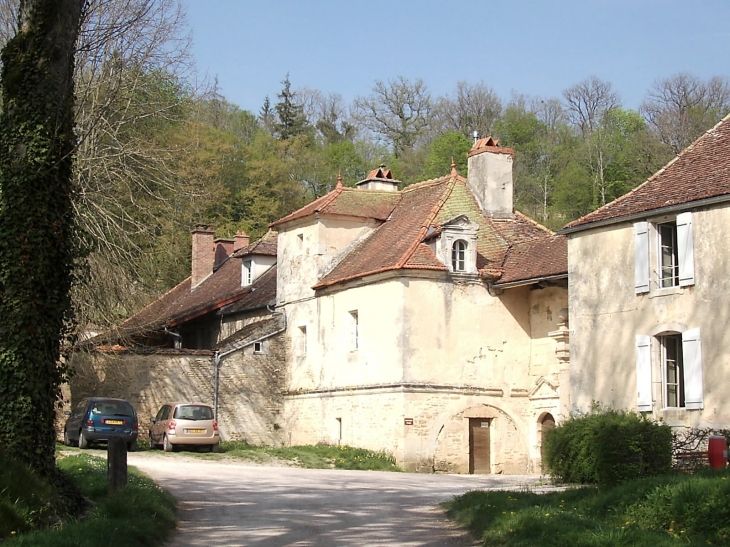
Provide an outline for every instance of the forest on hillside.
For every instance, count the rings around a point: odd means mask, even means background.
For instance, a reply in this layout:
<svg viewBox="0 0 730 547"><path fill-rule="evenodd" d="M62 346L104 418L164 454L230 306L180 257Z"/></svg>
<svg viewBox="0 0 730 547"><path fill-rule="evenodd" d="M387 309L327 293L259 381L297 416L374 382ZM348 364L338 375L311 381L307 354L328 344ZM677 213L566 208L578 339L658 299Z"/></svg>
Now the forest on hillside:
<svg viewBox="0 0 730 547"><path fill-rule="evenodd" d="M638 112L625 107L610 82L591 75L564 90L560 97L498 96L486 81L459 81L448 96L432 95L427 82L400 77L376 82L350 103L337 94L298 85L283 71L280 92L274 97L262 97L259 111L245 111L225 99L214 80L203 85L196 83L188 28L179 0L91 0L76 51L76 118L79 149L76 164L76 213L85 238L84 282L76 286L74 297L80 326L112 326L190 274L190 229L198 222L213 224L219 237L229 237L242 229L254 238L265 234L268 224L334 188L339 172L349 187L378 165L386 165L403 186L449 173L453 156L462 175L467 175L466 156L476 135L491 136L515 150L514 176L516 208L554 230L602 205L641 183L730 111L730 83L723 75L704 80L689 73L669 74L649 88ZM17 0L1 0L0 5L0 40L4 43L13 33Z"/></svg>

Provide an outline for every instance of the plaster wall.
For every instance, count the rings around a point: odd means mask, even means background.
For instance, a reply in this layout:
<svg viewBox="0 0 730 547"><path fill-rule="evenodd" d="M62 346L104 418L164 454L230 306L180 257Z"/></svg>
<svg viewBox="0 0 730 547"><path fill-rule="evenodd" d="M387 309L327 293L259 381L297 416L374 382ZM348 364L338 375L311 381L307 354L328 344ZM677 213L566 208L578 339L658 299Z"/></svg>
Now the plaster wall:
<svg viewBox="0 0 730 547"><path fill-rule="evenodd" d="M329 271L335 266L345 250L371 232L378 225L376 221L363 219L329 218L315 217L307 222L279 228L278 240L277 263L286 266L277 269L277 302L281 304L313 297L315 293L311 288Z"/></svg>
<svg viewBox="0 0 730 547"><path fill-rule="evenodd" d="M632 223L624 223L569 235L569 284L571 328L570 406L586 410L594 400L620 408L637 409L635 334L651 335L652 375L654 403L652 416L675 426L730 427L730 403L726 386L730 384L730 336L726 327L730 319L730 307L725 301L730 293L730 256L728 252L727 227L730 223L730 209L724 205L693 211L695 285L662 289L652 280L650 293L636 295L634 288L634 240ZM700 327L703 372L704 410L663 409L659 346L655 336L664 332L680 332ZM652 264L656 263L656 243L652 241Z"/></svg>

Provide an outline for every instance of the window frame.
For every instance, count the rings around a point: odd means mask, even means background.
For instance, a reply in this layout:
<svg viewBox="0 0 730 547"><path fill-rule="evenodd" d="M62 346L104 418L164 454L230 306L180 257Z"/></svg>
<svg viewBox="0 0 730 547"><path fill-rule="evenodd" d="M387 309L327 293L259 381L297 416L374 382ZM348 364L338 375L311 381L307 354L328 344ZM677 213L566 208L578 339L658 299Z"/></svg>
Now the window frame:
<svg viewBox="0 0 730 547"><path fill-rule="evenodd" d="M635 293L640 294L658 291L670 292L674 289L695 285L693 218L691 212L684 212L673 216L666 216L634 223L634 257ZM671 275L664 275L662 260L664 247L670 247L672 256ZM672 241L670 245L663 245L666 226L671 226ZM666 282L671 278L671 283Z"/></svg>
<svg viewBox="0 0 730 547"><path fill-rule="evenodd" d="M253 279L253 262L250 258L246 260L242 260L242 286L251 286Z"/></svg>
<svg viewBox="0 0 730 547"><path fill-rule="evenodd" d="M466 273L467 256L469 245L467 241L463 239L457 239L452 243L451 250L451 266L453 272L462 273Z"/></svg>

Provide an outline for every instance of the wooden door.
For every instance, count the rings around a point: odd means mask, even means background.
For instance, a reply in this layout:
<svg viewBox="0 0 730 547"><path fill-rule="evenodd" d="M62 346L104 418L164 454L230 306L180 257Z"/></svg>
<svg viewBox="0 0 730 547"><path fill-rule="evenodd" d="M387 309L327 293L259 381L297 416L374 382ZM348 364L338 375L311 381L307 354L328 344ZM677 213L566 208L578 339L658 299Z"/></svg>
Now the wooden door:
<svg viewBox="0 0 730 547"><path fill-rule="evenodd" d="M541 435L540 443L540 447L541 459L544 462L544 442L547 431L555 427L555 421L553 416L548 413L543 419L541 423L540 435ZM543 465L543 472L544 470L544 464Z"/></svg>
<svg viewBox="0 0 730 547"><path fill-rule="evenodd" d="M469 455L470 459L469 472L473 474L487 474L491 473L490 449L490 420L485 418L469 418Z"/></svg>

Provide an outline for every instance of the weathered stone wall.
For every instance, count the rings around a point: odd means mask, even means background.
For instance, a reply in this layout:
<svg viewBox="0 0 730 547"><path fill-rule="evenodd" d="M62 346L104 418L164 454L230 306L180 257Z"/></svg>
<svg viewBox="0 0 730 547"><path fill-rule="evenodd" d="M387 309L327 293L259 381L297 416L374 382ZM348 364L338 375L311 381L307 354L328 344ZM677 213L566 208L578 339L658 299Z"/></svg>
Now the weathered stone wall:
<svg viewBox="0 0 730 547"><path fill-rule="evenodd" d="M77 353L72 360L76 372L69 385L64 387L65 408L70 409L74 403L87 396L119 397L129 400L138 412L140 423L140 438L145 438L151 421L163 403L179 401L195 401L214 405L214 355L212 351L180 351L174 352L162 352L148 355L99 353ZM252 444L267 444L278 445L283 442L280 429L281 397L284 365L282 359L286 352L285 338L281 335L267 340L261 353L254 353L253 345L222 358L219 371L218 419L222 440L244 440ZM60 419L61 428L65 419Z"/></svg>

